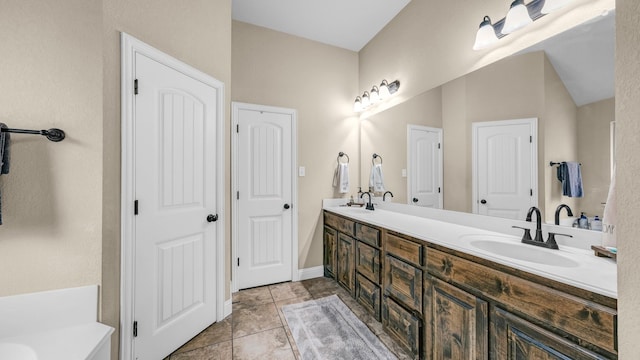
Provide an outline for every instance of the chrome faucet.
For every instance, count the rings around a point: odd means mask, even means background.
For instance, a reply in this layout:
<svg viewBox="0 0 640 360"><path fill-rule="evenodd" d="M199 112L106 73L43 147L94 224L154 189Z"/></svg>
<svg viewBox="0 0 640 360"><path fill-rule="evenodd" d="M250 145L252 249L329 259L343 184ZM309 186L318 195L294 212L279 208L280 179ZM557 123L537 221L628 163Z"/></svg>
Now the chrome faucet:
<svg viewBox="0 0 640 360"><path fill-rule="evenodd" d="M369 210L375 210L374 207L374 206L371 200L371 196L372 196L370 192L363 192L360 196L360 198L363 198L364 195L368 195L369 199L368 204L367 202L366 209Z"/></svg>
<svg viewBox="0 0 640 360"><path fill-rule="evenodd" d="M569 217L573 217L574 216L572 211L570 207L569 206L565 204L561 204L556 208L555 215L555 225L560 225L560 213L563 208L566 208L567 212L567 214Z"/></svg>
<svg viewBox="0 0 640 360"><path fill-rule="evenodd" d="M531 217L534 212L535 212L537 218L536 225L536 232L535 237L533 241L539 242L543 242L542 231L541 227L542 223L541 213L539 209L538 208L534 206L529 209L526 218L527 223L532 221Z"/></svg>
<svg viewBox="0 0 640 360"><path fill-rule="evenodd" d="M393 198L394 197L392 192L388 191L386 191L383 195L383 201L385 201L387 193L388 194Z"/></svg>

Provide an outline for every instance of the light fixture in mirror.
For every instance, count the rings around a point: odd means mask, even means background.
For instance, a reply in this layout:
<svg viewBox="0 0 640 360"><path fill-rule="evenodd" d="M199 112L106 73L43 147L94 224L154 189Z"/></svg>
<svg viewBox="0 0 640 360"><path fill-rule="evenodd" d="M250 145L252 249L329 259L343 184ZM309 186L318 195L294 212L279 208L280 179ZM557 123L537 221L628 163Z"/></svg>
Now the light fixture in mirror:
<svg viewBox="0 0 640 360"><path fill-rule="evenodd" d="M542 14L548 14L561 8L568 4L568 3L572 1L573 0L545 0L544 6L543 7L541 11Z"/></svg>
<svg viewBox="0 0 640 360"><path fill-rule="evenodd" d="M362 106L362 101L360 97L361 96L357 96L354 103L354 112L358 112L362 111L363 107Z"/></svg>
<svg viewBox="0 0 640 360"><path fill-rule="evenodd" d="M390 83L383 79L380 86L375 85L371 88L371 92L365 91L362 96L357 96L354 103L354 112L360 112L366 109L370 106L380 102L384 100L393 94L397 92L400 86L400 81L396 80Z"/></svg>
<svg viewBox="0 0 640 360"><path fill-rule="evenodd" d="M365 91L362 96L362 108L365 109L371 105L371 100L368 92L366 91Z"/></svg>
<svg viewBox="0 0 640 360"><path fill-rule="evenodd" d="M371 90L370 95L370 99L372 104L374 104L380 101L379 90L377 86L375 85L374 85Z"/></svg>
<svg viewBox="0 0 640 360"><path fill-rule="evenodd" d="M495 29L492 24L489 16L485 16L479 27L478 31L476 35L476 39L472 50L480 50L488 47L497 42L498 38L496 34Z"/></svg>
<svg viewBox="0 0 640 360"><path fill-rule="evenodd" d="M502 34L509 34L526 26L532 23L533 21L529 14L527 7L524 4L524 0L514 0L511 5L509 11L507 14L503 28L501 29Z"/></svg>

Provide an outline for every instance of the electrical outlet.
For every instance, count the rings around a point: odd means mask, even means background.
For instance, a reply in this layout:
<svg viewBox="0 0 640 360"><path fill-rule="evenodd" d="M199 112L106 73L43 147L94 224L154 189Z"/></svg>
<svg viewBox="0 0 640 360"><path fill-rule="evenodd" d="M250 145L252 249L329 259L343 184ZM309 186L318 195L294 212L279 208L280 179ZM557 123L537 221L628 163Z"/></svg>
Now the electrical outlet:
<svg viewBox="0 0 640 360"><path fill-rule="evenodd" d="M305 172L306 170L304 166L300 166L299 169L299 177L303 177L305 176Z"/></svg>

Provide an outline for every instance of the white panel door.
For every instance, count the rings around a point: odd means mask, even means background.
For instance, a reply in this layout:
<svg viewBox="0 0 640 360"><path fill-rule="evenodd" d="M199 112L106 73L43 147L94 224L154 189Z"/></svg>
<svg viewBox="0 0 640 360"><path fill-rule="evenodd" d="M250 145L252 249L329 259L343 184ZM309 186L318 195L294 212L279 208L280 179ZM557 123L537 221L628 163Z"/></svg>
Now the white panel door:
<svg viewBox="0 0 640 360"><path fill-rule="evenodd" d="M422 126L408 125L408 187L409 191L408 196L408 203L424 207L439 208L443 208L442 185L442 129L431 128Z"/></svg>
<svg viewBox="0 0 640 360"><path fill-rule="evenodd" d="M475 193L474 206L475 212L480 214L515 219L524 219L529 208L536 205L537 188L537 172L535 139L536 135L536 119L519 120L477 123L473 123L475 164L474 183L477 187Z"/></svg>
<svg viewBox="0 0 640 360"><path fill-rule="evenodd" d="M237 114L238 122L238 233L237 280L239 289L292 280L292 193L292 116L288 114L248 109L239 109Z"/></svg>
<svg viewBox="0 0 640 360"><path fill-rule="evenodd" d="M134 316L137 323L137 336L134 340L135 359L162 359L211 324L216 321L216 265L215 261L216 227L222 225L215 222L217 205L216 192L216 119L217 98L216 89L142 55L137 53L135 68L139 91L135 98L135 196L139 213L135 217L135 277Z"/></svg>

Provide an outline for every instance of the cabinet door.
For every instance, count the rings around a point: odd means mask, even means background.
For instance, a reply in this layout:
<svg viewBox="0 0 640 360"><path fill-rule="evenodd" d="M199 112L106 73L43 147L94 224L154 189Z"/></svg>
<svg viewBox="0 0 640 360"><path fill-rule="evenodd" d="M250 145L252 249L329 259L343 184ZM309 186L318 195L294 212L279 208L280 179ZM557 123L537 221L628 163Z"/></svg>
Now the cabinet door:
<svg viewBox="0 0 640 360"><path fill-rule="evenodd" d="M486 302L451 285L429 276L425 285L425 341L427 358L432 359L473 360L488 359L488 306Z"/></svg>
<svg viewBox="0 0 640 360"><path fill-rule="evenodd" d="M386 278L384 284L385 294L390 295L401 302L406 306L416 311L421 314L423 310L422 308L423 286L423 274L422 270L418 269L413 266L391 256L387 255L385 259L385 269L384 273Z"/></svg>
<svg viewBox="0 0 640 360"><path fill-rule="evenodd" d="M421 320L416 316L402 307L391 298L384 296L383 303L383 325L387 333L391 335L394 339L413 355L415 359L423 358L421 351Z"/></svg>
<svg viewBox="0 0 640 360"><path fill-rule="evenodd" d="M380 314L381 292L380 287L369 280L360 274L356 272L356 279L355 296L357 301L371 314L379 321L381 320Z"/></svg>
<svg viewBox="0 0 640 360"><path fill-rule="evenodd" d="M355 263L356 271L368 278L370 280L379 285L380 283L380 251L370 246L358 241L356 247L356 261Z"/></svg>
<svg viewBox="0 0 640 360"><path fill-rule="evenodd" d="M355 240L349 236L339 232L338 234L337 257L337 282L341 285L353 295L355 271L354 258Z"/></svg>
<svg viewBox="0 0 640 360"><path fill-rule="evenodd" d="M526 360L530 359L543 360L559 359L566 360L572 359L577 360L586 360L616 358L598 355L580 346L541 328L499 308L493 308L491 315L491 340L492 350L491 359L500 360Z"/></svg>
<svg viewBox="0 0 640 360"><path fill-rule="evenodd" d="M324 272L325 277L335 278L336 265L337 259L337 230L324 226L323 256Z"/></svg>

